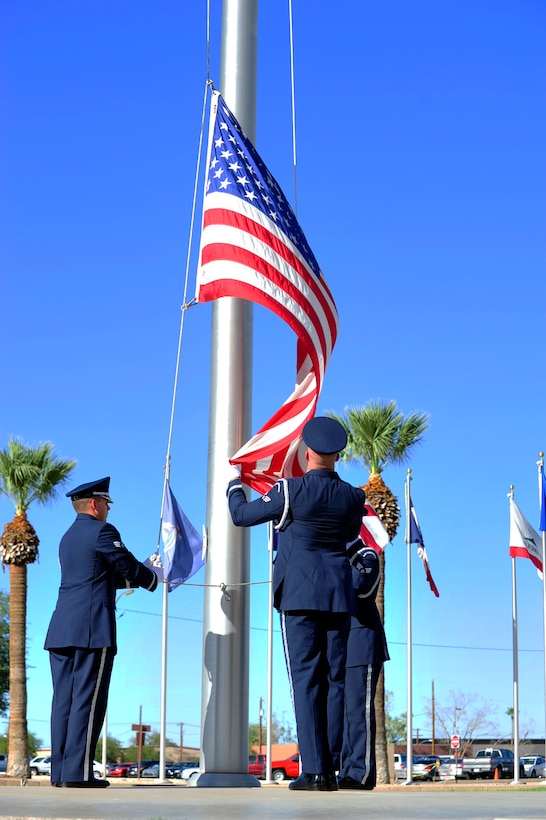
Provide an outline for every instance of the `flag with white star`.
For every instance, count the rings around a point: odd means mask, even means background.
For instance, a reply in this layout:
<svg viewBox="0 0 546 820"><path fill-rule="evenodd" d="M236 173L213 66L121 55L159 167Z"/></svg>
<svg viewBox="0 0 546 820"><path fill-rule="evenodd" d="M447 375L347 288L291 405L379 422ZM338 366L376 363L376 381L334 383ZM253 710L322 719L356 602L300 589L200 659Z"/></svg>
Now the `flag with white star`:
<svg viewBox="0 0 546 820"><path fill-rule="evenodd" d="M332 297L313 253L284 194L218 92L214 92L211 104L211 135L203 213L203 223L196 297L200 303L224 296L242 298L265 306L283 319L297 334L296 389L275 414L230 460L240 465L242 481L259 492L264 492L280 478L304 474L305 464L300 435L304 424L314 415L324 375L338 332L337 311Z"/></svg>

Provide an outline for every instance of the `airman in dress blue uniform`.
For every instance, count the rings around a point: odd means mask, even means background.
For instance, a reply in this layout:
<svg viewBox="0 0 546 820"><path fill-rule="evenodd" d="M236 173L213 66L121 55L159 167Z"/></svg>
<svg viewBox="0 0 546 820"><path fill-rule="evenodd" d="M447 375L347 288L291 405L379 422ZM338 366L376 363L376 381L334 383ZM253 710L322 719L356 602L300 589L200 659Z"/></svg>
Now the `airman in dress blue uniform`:
<svg viewBox="0 0 546 820"><path fill-rule="evenodd" d="M76 519L61 540L59 550L61 581L57 603L49 625L44 648L49 651L53 685L51 725L51 785L70 787L106 787L110 783L93 777L93 759L97 742L105 716L110 679L116 648L115 596L117 588L142 587L151 591L157 589L160 572L139 562L126 548L117 529L105 522L112 502L109 493L110 477L78 486L67 494L77 513Z"/></svg>
<svg viewBox="0 0 546 820"><path fill-rule="evenodd" d="M384 663L389 657L384 628L376 603L376 597L381 575L379 555L376 550L367 547L358 539L349 549L356 603L356 611L352 616L348 644L346 667L343 743L338 783L340 789L372 790L376 784L376 768L375 751L376 723L374 702L378 679Z"/></svg>
<svg viewBox="0 0 546 820"><path fill-rule="evenodd" d="M248 502L240 480L235 478L228 484L228 502L233 522L239 526L249 526L274 520L278 534L278 547L273 576L274 604L281 614L281 624L287 666L295 712L299 747L303 772L289 787L296 790L333 791L338 789L335 773L340 764L343 718L343 697L347 643L351 613L354 607L351 571L346 545L354 541L360 529L365 499L364 492L342 480L333 468L348 440L343 426L331 418L315 417L304 426L302 436L306 446L307 471L303 477L280 480L261 498Z"/></svg>

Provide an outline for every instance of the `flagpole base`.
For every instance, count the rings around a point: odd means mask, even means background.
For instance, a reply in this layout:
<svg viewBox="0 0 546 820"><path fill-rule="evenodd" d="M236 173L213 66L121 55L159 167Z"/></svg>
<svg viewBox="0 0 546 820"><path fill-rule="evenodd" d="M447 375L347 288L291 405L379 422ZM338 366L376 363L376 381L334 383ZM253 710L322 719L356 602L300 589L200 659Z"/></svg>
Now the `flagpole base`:
<svg viewBox="0 0 546 820"><path fill-rule="evenodd" d="M221 773L203 772L192 774L188 780L187 787L204 788L261 788L261 784L256 776L245 773Z"/></svg>

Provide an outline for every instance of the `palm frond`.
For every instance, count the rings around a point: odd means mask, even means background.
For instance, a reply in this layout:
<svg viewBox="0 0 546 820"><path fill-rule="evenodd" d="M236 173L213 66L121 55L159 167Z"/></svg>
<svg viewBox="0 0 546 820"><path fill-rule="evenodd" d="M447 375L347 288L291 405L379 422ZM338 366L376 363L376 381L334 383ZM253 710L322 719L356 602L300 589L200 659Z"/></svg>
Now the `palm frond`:
<svg viewBox="0 0 546 820"><path fill-rule="evenodd" d="M33 501L43 504L55 498L60 487L64 485L77 462L59 458L54 451L54 445L50 442L41 443L35 446L29 445L17 438L9 438L7 448L0 450L0 492L10 498L18 512L25 512Z"/></svg>

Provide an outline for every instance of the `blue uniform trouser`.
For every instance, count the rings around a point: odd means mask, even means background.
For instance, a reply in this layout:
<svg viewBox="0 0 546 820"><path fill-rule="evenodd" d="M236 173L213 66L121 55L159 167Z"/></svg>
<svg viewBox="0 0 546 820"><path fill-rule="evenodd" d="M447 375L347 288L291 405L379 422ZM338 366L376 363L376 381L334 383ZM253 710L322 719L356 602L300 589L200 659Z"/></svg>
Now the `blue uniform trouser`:
<svg viewBox="0 0 546 820"><path fill-rule="evenodd" d="M116 649L110 648L88 650L73 648L63 648L49 653L53 685L53 695L51 721L51 783L93 780L93 761L106 710L109 684Z"/></svg>
<svg viewBox="0 0 546 820"><path fill-rule="evenodd" d="M344 727L340 777L350 777L369 788L374 788L376 783L375 741L376 735L376 723L374 702L377 684L383 664L377 663L354 667L347 667L345 681Z"/></svg>
<svg viewBox="0 0 546 820"><path fill-rule="evenodd" d="M332 773L339 768L342 739L343 719L343 700L347 643L350 625L350 615L346 613L336 613L316 611L281 612L281 623L286 660L296 720L298 742L303 772L309 774Z"/></svg>

